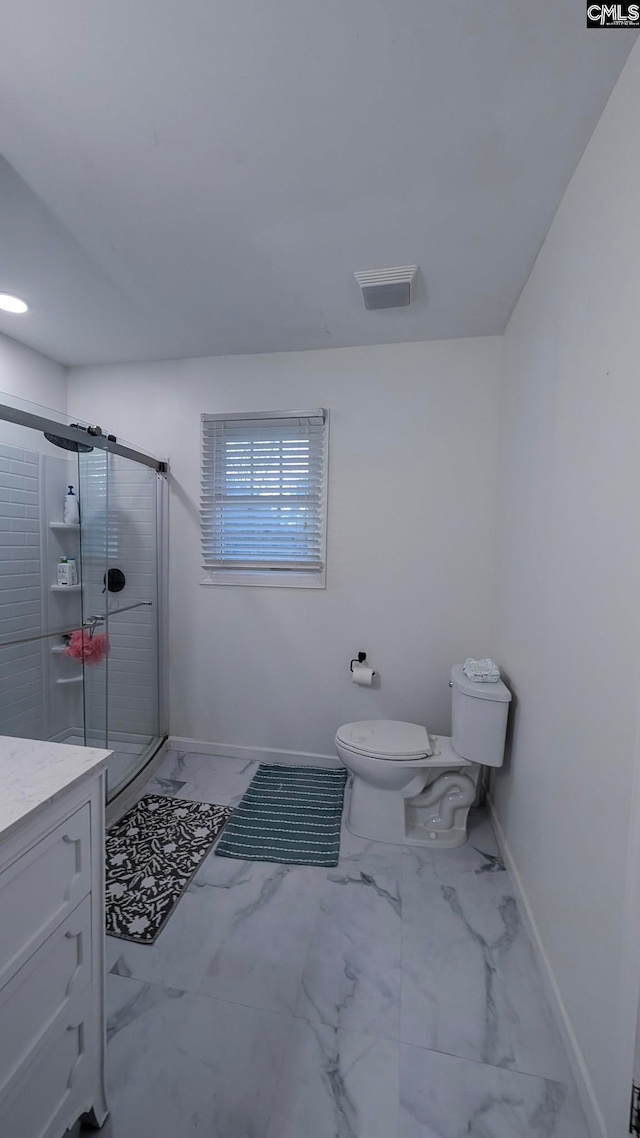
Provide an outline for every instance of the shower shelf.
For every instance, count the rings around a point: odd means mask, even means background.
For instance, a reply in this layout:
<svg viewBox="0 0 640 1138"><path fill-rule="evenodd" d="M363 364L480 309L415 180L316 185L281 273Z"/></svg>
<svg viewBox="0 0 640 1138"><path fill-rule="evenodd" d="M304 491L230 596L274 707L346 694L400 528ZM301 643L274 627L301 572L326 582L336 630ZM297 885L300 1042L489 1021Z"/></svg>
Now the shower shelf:
<svg viewBox="0 0 640 1138"><path fill-rule="evenodd" d="M78 532L81 526L77 523L72 524L68 524L63 522L49 522L49 528L56 531L63 530L67 531Z"/></svg>
<svg viewBox="0 0 640 1138"><path fill-rule="evenodd" d="M60 678L55 681L57 685L66 685L80 683L83 681L83 676L84 675L80 674L75 676L66 678Z"/></svg>
<svg viewBox="0 0 640 1138"><path fill-rule="evenodd" d="M67 650L67 645L54 645L50 650L51 654L60 655L64 654ZM73 659L73 657L68 657L69 659Z"/></svg>
<svg viewBox="0 0 640 1138"><path fill-rule="evenodd" d="M81 591L83 587L79 584L75 585L59 585L55 584L50 586L51 591L54 591L64 593L76 593Z"/></svg>

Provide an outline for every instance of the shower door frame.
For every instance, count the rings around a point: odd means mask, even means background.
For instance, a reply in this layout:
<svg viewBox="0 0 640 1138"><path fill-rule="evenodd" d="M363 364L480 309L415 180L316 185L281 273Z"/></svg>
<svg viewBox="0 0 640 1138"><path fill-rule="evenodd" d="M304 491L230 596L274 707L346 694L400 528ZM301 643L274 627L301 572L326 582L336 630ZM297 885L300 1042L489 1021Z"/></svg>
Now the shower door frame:
<svg viewBox="0 0 640 1138"><path fill-rule="evenodd" d="M90 440L91 445L145 465L162 474L168 474L168 463L118 442L114 435L105 435L99 426L89 426L88 429L77 428L43 416L4 404L0 404L0 420L8 421L18 425L34 429L42 433L49 432L77 443L87 446Z"/></svg>
<svg viewBox="0 0 640 1138"><path fill-rule="evenodd" d="M115 436L104 434L99 426L90 426L84 429L72 426L46 416L0 402L0 422L5 421L43 433L48 432L75 443L87 444L149 467L157 473L156 514L157 641L158 647L158 732L155 747L146 757L140 769L134 772L129 780L108 803L108 813L114 817L121 812L118 805L131 795L131 790L145 780L148 767L159 759L166 747L168 736L168 511L169 504L168 483L169 463L119 442ZM54 633L44 632L38 635L37 639L46 639L65 630ZM24 638L17 637L9 643L15 643L36 638L28 635Z"/></svg>

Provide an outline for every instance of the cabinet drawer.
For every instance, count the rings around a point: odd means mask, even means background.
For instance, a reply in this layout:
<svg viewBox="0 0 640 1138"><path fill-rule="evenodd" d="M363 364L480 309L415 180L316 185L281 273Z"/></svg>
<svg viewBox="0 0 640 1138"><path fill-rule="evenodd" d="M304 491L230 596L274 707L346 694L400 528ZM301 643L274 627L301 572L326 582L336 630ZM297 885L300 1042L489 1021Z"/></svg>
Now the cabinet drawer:
<svg viewBox="0 0 640 1138"><path fill-rule="evenodd" d="M67 919L48 939L0 992L0 1100L40 1046L46 1045L47 1039L54 1034L70 1003L91 983L91 898L87 897Z"/></svg>
<svg viewBox="0 0 640 1138"><path fill-rule="evenodd" d="M90 806L88 803L0 873L0 989L88 893L90 888Z"/></svg>
<svg viewBox="0 0 640 1138"><path fill-rule="evenodd" d="M58 1138L86 1106L90 1082L92 1056L91 1049L93 1040L90 993L86 992L70 1006L59 1028L0 1105L0 1134L9 1138Z"/></svg>

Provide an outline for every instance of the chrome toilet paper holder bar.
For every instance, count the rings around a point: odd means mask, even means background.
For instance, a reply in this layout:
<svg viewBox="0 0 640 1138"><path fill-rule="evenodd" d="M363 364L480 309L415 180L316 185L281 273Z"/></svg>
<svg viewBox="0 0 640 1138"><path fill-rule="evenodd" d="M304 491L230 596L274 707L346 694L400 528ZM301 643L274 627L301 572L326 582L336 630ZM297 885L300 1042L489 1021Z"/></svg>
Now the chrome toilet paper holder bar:
<svg viewBox="0 0 640 1138"><path fill-rule="evenodd" d="M358 658L353 658L350 662L350 671L353 672L353 667L354 663L361 664L365 662L366 658L366 652L359 651L357 657Z"/></svg>

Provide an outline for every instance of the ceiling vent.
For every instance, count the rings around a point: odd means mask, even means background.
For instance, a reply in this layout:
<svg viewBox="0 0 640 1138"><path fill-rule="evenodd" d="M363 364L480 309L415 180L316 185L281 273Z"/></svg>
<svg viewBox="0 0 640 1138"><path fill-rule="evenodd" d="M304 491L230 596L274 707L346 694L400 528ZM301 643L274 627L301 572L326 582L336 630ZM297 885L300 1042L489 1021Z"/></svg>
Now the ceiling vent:
<svg viewBox="0 0 640 1138"><path fill-rule="evenodd" d="M415 286L417 271L417 266L413 265L376 270L363 271L353 273L361 289L366 310L386 309L407 306L415 299Z"/></svg>

